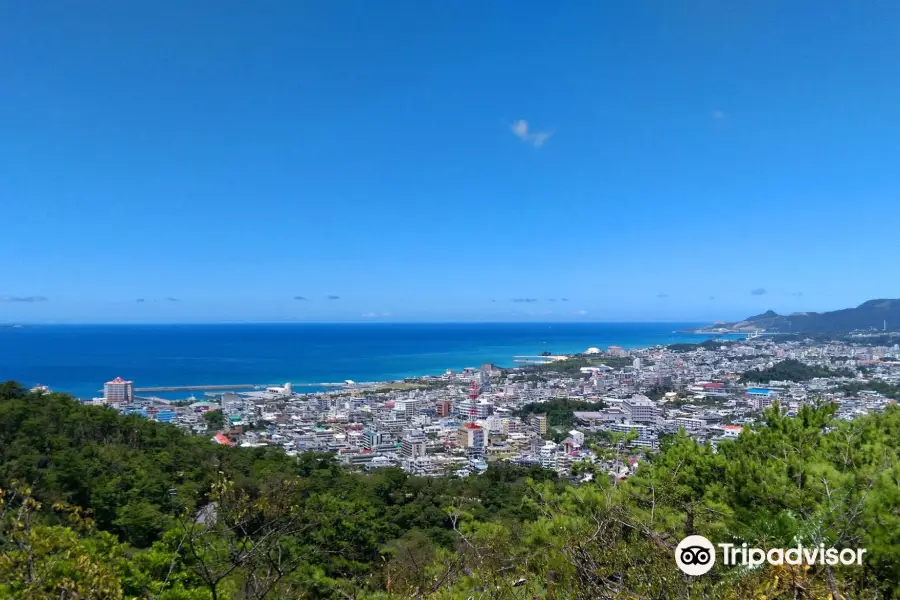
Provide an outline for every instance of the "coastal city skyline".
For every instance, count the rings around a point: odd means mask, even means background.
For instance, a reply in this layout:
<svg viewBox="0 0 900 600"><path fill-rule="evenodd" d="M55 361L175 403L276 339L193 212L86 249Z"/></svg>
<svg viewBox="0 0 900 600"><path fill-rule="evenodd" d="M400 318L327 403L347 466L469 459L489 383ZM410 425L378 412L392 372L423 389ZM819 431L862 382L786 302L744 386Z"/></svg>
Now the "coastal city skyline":
<svg viewBox="0 0 900 600"><path fill-rule="evenodd" d="M11 91L0 106L0 199L8 226L0 238L0 319L6 322L179 322L229 320L466 320L567 319L664 321L734 319L765 311L829 310L899 294L891 278L893 226L900 218L895 140L900 137L895 69L897 6L848 3L658 6L651 10L620 4L580 6L391 3L362 5L275 3L264 12L242 3L107 6L94 15L76 4L7 3L0 7L0 75Z"/></svg>
<svg viewBox="0 0 900 600"><path fill-rule="evenodd" d="M811 557L793 589L843 589L896 587L896 528L879 526L892 517L896 492L896 435L900 334L872 330L807 337L791 334L669 343L630 348L610 344L561 355L549 352L519 357L507 368L489 361L432 375L302 386L293 384L156 386L119 376L104 381L101 389L78 399L45 385L0 384L5 466L15 472L32 463L40 472L79 475L35 477L34 489L12 488L42 498L51 490L81 487L90 501L125 516L112 518L98 509L97 529L117 532L120 546L163 548L161 536L200 541L177 545L167 573L181 569L177 584L136 558L127 573L141 573L156 589L174 588L199 571L183 567L179 555L197 559L202 566L219 564L221 553L197 551L212 536L228 536L233 515L253 521L254 548L279 549L296 534L304 508L314 506L303 534L317 536L332 523L370 535L337 534L342 553L357 552L362 544L384 548L380 524L386 518L421 519L462 536L482 567L481 548L504 549L511 533L537 525L542 536L536 546L528 535L518 538L534 558L487 572L495 588L538 590L549 572L561 598L581 598L567 569L540 572L531 585L528 575L550 556L569 556L567 526L584 523L572 545L622 570L617 580L641 588L665 575L665 589L695 589L710 582L722 591L754 583L735 557L719 566L704 558L706 580L668 575L696 563L681 547L737 546L722 532L744 526L753 536L771 537L771 514L789 498L819 503L820 512L783 519L788 536L757 553L779 569L793 547L783 539L805 547L847 556L830 580ZM596 532L616 532L643 507L649 507L651 533L631 533L663 540L656 530L674 529L678 547L612 539L615 560ZM287 563L275 552L277 573L238 573L239 581L265 581L276 591L243 598L296 598L296 590L281 594L274 584L305 585L295 566L318 558L309 552ZM434 557L435 589L471 589L479 571L446 566L448 553ZM186 506L192 518L147 519L145 515L174 513L200 497L195 480L212 469L219 473L211 497ZM388 575L388 595L405 582L396 566L405 554L373 553ZM231 474L233 460L244 460L259 498L279 498L281 502L247 502L246 481ZM106 339L93 350L118 355L137 329L153 332L163 328L133 328L118 341ZM830 528L832 514L841 537L801 537L811 521ZM46 551L39 548L0 564L7 576L33 556L43 562ZM490 518L495 510L505 516L488 530L489 546L470 522ZM222 582L216 577L188 579L192 588L216 593ZM256 557L235 550L224 568L252 564ZM114 485L155 491L138 496L103 493ZM533 506L507 491L516 486L542 510L538 515L520 514ZM894 301L874 300L859 309L892 311ZM752 520L732 507L757 511L760 531L742 524ZM72 327L83 334L69 337L83 347L90 329L124 329ZM381 584L349 579L355 588L378 590ZM852 473L865 467L875 474L856 484ZM415 543L430 549L430 534L418 530ZM62 327L7 330L39 335ZM422 328L413 324L403 335L381 336L379 345ZM127 580L113 578L104 590L127 586ZM191 332L197 360L203 336ZM44 588L74 580L43 578ZM49 554L56 570L68 555ZM361 505L344 499L371 493ZM280 462L287 468L281 472L262 467ZM179 371L194 360L175 358ZM115 548L117 536L106 534L106 545ZM445 345L457 327L444 327ZM37 342L49 351L54 342L46 338ZM102 560L82 557L95 570ZM235 326L214 344L233 338ZM116 576L125 569L109 559ZM142 459L148 466L121 468ZM598 516L616 515L611 526ZM555 496L569 501L557 510ZM708 511L710 498L724 498ZM658 597L686 597L681 591ZM128 358L132 370L144 365ZM60 364L47 352L47 364ZM459 506L472 507L462 518Z"/></svg>

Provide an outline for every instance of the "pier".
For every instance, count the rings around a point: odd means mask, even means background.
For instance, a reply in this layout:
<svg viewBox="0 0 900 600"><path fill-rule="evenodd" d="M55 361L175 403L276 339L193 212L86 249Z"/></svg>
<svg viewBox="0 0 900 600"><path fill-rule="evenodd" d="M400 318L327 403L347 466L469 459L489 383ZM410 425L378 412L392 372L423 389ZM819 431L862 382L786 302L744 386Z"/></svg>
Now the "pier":
<svg viewBox="0 0 900 600"><path fill-rule="evenodd" d="M167 392L180 391L224 391L258 389L264 389L268 387L281 387L282 384L261 385L259 384L227 384L223 385L192 385L170 386L146 387L134 388L135 393ZM324 382L326 383L290 383L293 388L311 387L355 387L346 383ZM357 386L365 384L354 384Z"/></svg>
<svg viewBox="0 0 900 600"><path fill-rule="evenodd" d="M210 391L214 390L225 391L239 389L253 389L258 386L251 384L235 384L231 385L198 385L176 386L134 388L134 393L180 391Z"/></svg>

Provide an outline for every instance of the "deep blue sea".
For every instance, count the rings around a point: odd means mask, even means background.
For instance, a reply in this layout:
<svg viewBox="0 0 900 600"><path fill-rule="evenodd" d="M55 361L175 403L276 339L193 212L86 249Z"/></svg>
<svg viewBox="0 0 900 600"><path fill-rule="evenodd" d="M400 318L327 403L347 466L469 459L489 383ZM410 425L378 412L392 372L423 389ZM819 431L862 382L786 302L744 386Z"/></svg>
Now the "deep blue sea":
<svg viewBox="0 0 900 600"><path fill-rule="evenodd" d="M390 380L417 375L439 374L450 368L476 367L486 362L512 367L515 355L580 352L592 346L601 347L616 345L628 348L689 341L700 342L708 337L674 333L697 324L679 323L509 323L471 324L253 324L179 325L34 325L20 328L0 327L0 381L14 379L28 386L40 384L84 398L96 396L104 382L118 376L135 381L136 388L187 385L311 383Z"/></svg>

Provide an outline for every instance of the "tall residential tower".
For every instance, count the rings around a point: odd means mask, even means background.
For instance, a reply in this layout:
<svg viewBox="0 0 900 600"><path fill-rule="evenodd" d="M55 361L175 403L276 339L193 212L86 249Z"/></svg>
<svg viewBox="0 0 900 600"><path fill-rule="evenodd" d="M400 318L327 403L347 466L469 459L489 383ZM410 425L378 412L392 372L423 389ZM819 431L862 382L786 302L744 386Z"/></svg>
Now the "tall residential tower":
<svg viewBox="0 0 900 600"><path fill-rule="evenodd" d="M134 400L134 390L132 381L125 381L120 377L116 377L115 379L104 384L104 400L106 404L131 404Z"/></svg>

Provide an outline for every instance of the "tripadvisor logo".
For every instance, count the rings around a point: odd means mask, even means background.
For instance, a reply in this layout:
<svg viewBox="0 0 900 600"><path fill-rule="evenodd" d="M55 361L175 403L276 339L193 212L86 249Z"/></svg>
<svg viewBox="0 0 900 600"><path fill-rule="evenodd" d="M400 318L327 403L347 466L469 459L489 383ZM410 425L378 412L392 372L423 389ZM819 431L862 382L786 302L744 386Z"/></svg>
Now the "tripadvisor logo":
<svg viewBox="0 0 900 600"><path fill-rule="evenodd" d="M767 550L748 547L747 543L740 546L727 543L716 544L721 551L723 564L729 566L741 565L754 568L766 563L773 565L848 565L861 565L866 549L849 549L825 548L824 544L810 547L800 544L791 548L775 548ZM685 538L676 546L675 555L676 564L682 572L694 576L702 575L711 570L716 561L716 548L705 536L693 535Z"/></svg>
<svg viewBox="0 0 900 600"><path fill-rule="evenodd" d="M702 575L708 572L714 566L716 557L714 545L704 536L692 535L683 539L676 548L675 553L676 563L680 570L689 575L696 576Z"/></svg>

